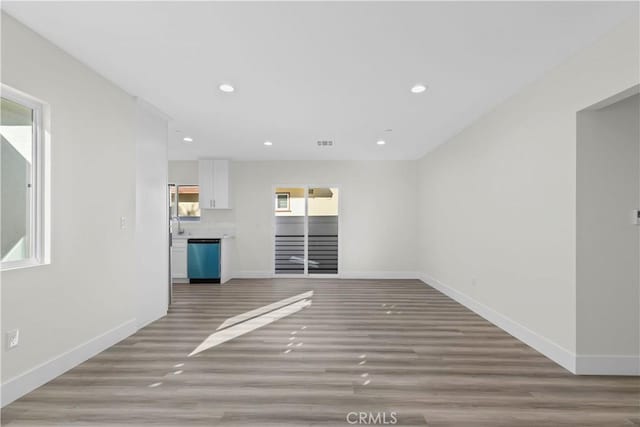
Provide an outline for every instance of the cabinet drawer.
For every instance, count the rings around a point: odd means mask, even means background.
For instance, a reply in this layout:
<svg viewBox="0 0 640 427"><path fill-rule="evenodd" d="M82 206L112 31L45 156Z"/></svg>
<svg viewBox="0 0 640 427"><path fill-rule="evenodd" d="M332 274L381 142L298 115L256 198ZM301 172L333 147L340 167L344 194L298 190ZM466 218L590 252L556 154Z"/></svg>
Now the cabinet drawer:
<svg viewBox="0 0 640 427"><path fill-rule="evenodd" d="M185 239L174 239L173 242L173 248L177 248L186 249L187 245L187 240Z"/></svg>

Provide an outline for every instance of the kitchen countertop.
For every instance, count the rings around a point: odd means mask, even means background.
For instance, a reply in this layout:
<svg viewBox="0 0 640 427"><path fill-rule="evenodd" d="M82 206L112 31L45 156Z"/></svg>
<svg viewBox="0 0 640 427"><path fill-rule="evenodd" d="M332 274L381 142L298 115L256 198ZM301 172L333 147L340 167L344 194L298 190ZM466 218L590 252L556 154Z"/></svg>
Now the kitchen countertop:
<svg viewBox="0 0 640 427"><path fill-rule="evenodd" d="M173 235L173 239L184 239L197 238L220 239L227 239L236 237L232 234L228 233L185 233L181 235L174 233Z"/></svg>

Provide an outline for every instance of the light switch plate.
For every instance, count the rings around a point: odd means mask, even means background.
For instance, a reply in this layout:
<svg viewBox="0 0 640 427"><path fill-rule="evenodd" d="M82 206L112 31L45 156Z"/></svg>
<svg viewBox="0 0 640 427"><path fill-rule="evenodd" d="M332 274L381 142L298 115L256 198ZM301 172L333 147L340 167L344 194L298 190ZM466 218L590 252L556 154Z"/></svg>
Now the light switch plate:
<svg viewBox="0 0 640 427"><path fill-rule="evenodd" d="M636 225L640 225L640 210L634 210L632 216L632 223Z"/></svg>
<svg viewBox="0 0 640 427"><path fill-rule="evenodd" d="M7 349L12 349L18 346L19 342L19 331L18 329L14 329L6 332L6 345Z"/></svg>

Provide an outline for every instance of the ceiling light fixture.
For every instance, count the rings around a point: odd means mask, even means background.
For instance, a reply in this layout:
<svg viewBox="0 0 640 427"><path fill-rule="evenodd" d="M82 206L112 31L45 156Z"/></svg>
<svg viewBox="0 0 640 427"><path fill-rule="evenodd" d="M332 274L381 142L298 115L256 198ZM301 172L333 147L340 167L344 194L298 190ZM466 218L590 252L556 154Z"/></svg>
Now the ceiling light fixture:
<svg viewBox="0 0 640 427"><path fill-rule="evenodd" d="M184 136L183 141L188 143L193 142L193 138L189 137L185 137Z"/></svg>
<svg viewBox="0 0 640 427"><path fill-rule="evenodd" d="M379 140L375 143L378 145L384 145L387 143L383 140Z"/></svg>
<svg viewBox="0 0 640 427"><path fill-rule="evenodd" d="M266 146L271 146L274 144L270 141L265 141L264 144Z"/></svg>
<svg viewBox="0 0 640 427"><path fill-rule="evenodd" d="M219 85L219 90L223 91L221 92L229 93L234 92L235 88L230 84L224 83Z"/></svg>
<svg viewBox="0 0 640 427"><path fill-rule="evenodd" d="M411 92L417 94L426 91L427 88L428 87L422 84L416 84L411 88Z"/></svg>

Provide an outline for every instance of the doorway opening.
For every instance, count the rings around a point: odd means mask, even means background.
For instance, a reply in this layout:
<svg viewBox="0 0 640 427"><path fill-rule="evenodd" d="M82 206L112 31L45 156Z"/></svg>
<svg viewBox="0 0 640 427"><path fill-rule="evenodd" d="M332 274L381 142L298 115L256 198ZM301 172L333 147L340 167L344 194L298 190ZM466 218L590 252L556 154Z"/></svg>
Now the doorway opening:
<svg viewBox="0 0 640 427"><path fill-rule="evenodd" d="M576 373L640 374L640 131L640 103L639 86L630 89L579 112L577 118L576 193L576 330Z"/></svg>
<svg viewBox="0 0 640 427"><path fill-rule="evenodd" d="M314 186L310 185L296 186L283 186L276 186L273 194L275 223L274 246L274 274L279 275L290 275L313 276L325 275L336 276L339 272L339 189L334 186Z"/></svg>

